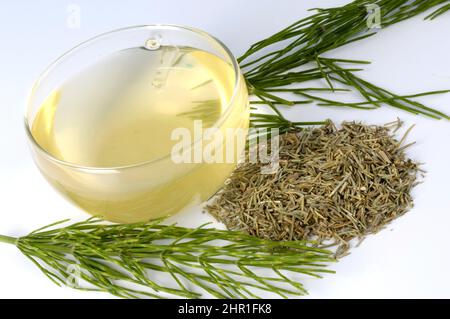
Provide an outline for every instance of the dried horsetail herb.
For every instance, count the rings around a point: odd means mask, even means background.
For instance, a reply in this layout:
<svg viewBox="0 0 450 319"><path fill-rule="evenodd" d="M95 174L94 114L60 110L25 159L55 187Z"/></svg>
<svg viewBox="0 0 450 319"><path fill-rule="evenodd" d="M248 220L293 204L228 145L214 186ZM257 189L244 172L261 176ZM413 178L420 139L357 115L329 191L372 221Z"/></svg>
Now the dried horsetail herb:
<svg viewBox="0 0 450 319"><path fill-rule="evenodd" d="M277 240L298 240L313 239L323 244L331 243L338 245L336 255L342 257L348 250L351 240L355 238L363 239L368 234L377 232L394 219L405 213L414 205L409 191L417 184L418 163L407 158L404 149L412 144L403 145L405 138L398 141L393 136L402 123L398 121L384 126L369 126L354 122L344 122L339 130L331 122L319 128L287 133L280 135L280 166L275 174L261 174L261 163L244 163L238 167L222 190L213 199L207 210L230 229L244 231L249 234L266 239Z"/></svg>

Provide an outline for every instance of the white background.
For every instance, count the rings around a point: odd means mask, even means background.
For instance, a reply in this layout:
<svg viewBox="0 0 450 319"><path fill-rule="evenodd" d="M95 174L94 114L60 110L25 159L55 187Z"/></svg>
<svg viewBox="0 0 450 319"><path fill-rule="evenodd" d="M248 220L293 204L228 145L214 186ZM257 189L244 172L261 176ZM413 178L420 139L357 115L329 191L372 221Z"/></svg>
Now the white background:
<svg viewBox="0 0 450 319"><path fill-rule="evenodd" d="M305 10L312 7L339 5L348 1L280 0L239 0L215 1L208 0L120 1L2 1L0 9L0 233L13 236L22 235L45 224L69 217L80 221L87 216L58 195L41 177L28 152L22 121L27 93L40 72L58 56L78 43L100 33L130 25L165 23L187 25L203 29L222 40L237 55L243 53L248 46L308 14ZM305 283L311 297L324 298L372 297L377 298L450 297L450 258L449 254L450 210L450 153L449 149L450 121L437 121L410 115L404 112L387 107L374 111L362 111L298 106L288 112L289 118L301 120L320 120L328 117L338 122L345 120L363 120L369 123L380 124L393 120L398 116L408 124L418 124L409 137L418 144L409 150L410 156L424 163L428 172L425 182L414 190L416 207L380 233L369 238L349 256L331 267L338 273L320 280L306 279ZM374 61L366 69L363 77L402 94L450 88L450 13L432 22L423 22L421 16L391 27L374 38L352 44L335 52L335 56ZM59 288L46 279L15 247L0 244L0 297L76 298L108 297L107 294L80 292L65 288ZM199 211L191 215L176 216L181 225L194 226L211 219ZM450 112L450 94L421 99L431 106ZM72 2L81 8L81 24L79 29L68 28L67 21Z"/></svg>

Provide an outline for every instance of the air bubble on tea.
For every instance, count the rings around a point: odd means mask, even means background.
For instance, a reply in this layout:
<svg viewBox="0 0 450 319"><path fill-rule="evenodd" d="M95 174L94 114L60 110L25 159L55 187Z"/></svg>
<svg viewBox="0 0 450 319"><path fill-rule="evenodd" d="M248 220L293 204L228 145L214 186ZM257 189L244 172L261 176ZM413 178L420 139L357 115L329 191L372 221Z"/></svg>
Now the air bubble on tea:
<svg viewBox="0 0 450 319"><path fill-rule="evenodd" d="M157 37L153 37L148 39L145 44L145 48L152 51L157 50L161 47L161 39Z"/></svg>

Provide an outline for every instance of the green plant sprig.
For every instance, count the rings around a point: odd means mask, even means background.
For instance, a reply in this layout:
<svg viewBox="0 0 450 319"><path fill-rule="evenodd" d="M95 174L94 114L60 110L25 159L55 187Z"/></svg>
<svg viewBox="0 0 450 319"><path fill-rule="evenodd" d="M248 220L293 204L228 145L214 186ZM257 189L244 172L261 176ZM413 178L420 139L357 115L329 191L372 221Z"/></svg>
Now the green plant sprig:
<svg viewBox="0 0 450 319"><path fill-rule="evenodd" d="M327 106L348 107L360 109L375 109L384 104L415 114L420 114L437 119L450 119L447 114L428 107L412 99L421 96L445 93L449 90L443 90L403 96L392 93L355 75L362 68L342 68L341 63L370 64L366 61L325 58L322 54L350 43L374 36L379 31L367 27L368 11L367 6L377 5L380 9L382 27L384 28L422 13L437 6L443 5L424 18L432 20L450 10L449 0L357 0L341 7L324 9L320 8L312 9L316 13L297 22L267 38L252 45L247 52L238 59L243 70L250 92L259 98L251 104L266 104L272 108L317 102L318 106ZM327 83L328 88L316 88L315 91L355 91L361 95L364 101L353 103L331 100L309 92L314 90L298 86L307 82L322 79ZM275 111L273 122L267 122L268 128L286 120ZM303 99L293 100L282 97L287 93L293 93ZM343 88L337 88L340 84Z"/></svg>
<svg viewBox="0 0 450 319"><path fill-rule="evenodd" d="M177 296L187 298L199 298L201 289L218 298L257 298L260 291L266 291L286 298L292 295L303 295L307 293L302 284L289 278L286 273L295 273L317 277L324 273L334 273L324 267L334 261L330 251L315 247L310 243L301 241L289 242L278 242L263 240L241 233L201 227L192 229L171 225L164 225L159 221L120 225L106 224L96 217L61 228L54 227L66 221L58 222L35 231L26 236L18 238L0 236L0 242L13 244L38 267L50 279L58 285L71 285L75 288L83 290L104 291L123 298L129 298ZM158 279L162 273L169 274L173 280L171 284L159 282ZM271 270L272 275L262 276L260 272L262 268ZM74 280L85 284L73 285ZM78 274L72 270L79 269Z"/></svg>
<svg viewBox="0 0 450 319"><path fill-rule="evenodd" d="M368 6L379 6L382 19L382 27L386 27L415 16L441 4L448 3L425 18L433 19L449 10L450 6L449 0L355 0L344 6L333 8L320 8L310 9L316 13L299 21L267 38L254 44L238 60L243 68L253 65L253 68L246 72L247 78L255 82L259 76L268 76L272 74L278 74L288 71L312 61L317 56L331 50L355 41L375 35L378 32L367 27ZM273 51L261 57L253 57L264 48L294 38L292 42L278 50ZM243 63L251 57L251 61Z"/></svg>

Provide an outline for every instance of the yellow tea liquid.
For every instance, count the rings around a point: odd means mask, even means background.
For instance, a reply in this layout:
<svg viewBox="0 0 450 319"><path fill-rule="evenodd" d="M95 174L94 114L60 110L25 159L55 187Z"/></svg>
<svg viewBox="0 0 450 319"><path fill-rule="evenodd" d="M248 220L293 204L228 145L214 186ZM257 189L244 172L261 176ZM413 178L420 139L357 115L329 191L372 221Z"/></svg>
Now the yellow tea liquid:
<svg viewBox="0 0 450 319"><path fill-rule="evenodd" d="M31 134L40 147L60 162L38 154L36 160L41 170L50 182L89 213L103 216L109 220L121 222L135 222L172 214L206 199L216 191L234 168L235 163L174 163L169 154L178 140L174 140L172 134L176 128L184 128L190 132L194 143L194 121L201 121L204 128L216 126L220 135L228 128L245 129L248 124L248 106L246 89L242 79L240 86L236 88L236 77L234 67L217 56L205 51L184 47L171 47L163 46L156 50L133 48L120 51L100 60L68 79L48 96L37 112L31 125ZM241 150L236 148L236 160Z"/></svg>

